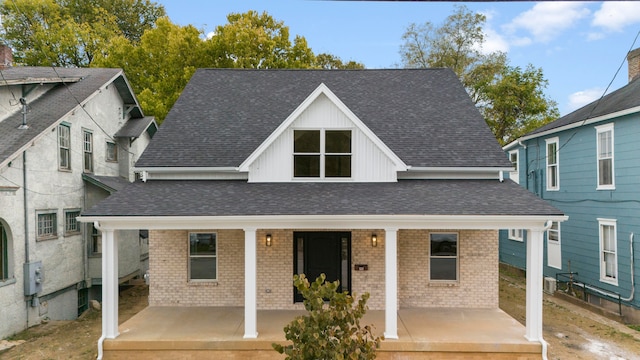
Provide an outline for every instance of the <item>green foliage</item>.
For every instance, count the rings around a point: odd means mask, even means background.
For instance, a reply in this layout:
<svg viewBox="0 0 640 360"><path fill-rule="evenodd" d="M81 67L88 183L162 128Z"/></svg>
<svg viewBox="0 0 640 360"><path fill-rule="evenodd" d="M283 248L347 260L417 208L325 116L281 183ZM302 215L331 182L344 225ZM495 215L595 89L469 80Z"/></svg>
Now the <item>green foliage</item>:
<svg viewBox="0 0 640 360"><path fill-rule="evenodd" d="M556 103L545 96L543 91L548 84L541 70L530 65L524 70L518 67L510 67L505 53L498 52L486 53L481 50L485 40L483 30L486 18L483 14L472 13L466 6L457 6L455 11L446 20L443 24L437 27L428 22L422 25L410 24L402 38L404 42L400 49L403 65L409 68L446 67L454 71L481 112L499 142L505 144L530 131L553 120L559 116Z"/></svg>
<svg viewBox="0 0 640 360"><path fill-rule="evenodd" d="M354 298L345 292L337 292L339 282L325 282L326 277L322 273L311 285L303 274L294 276L294 285L303 296L305 309L309 312L307 316L299 316L284 328L286 339L291 341L292 345L273 344L274 349L280 353L287 355L286 359L295 360L315 359L319 360L348 359L359 360L374 359L376 348L380 346L381 337L374 337L371 325L361 326L360 321L367 309L366 302L369 297L368 293L363 294L356 304Z"/></svg>

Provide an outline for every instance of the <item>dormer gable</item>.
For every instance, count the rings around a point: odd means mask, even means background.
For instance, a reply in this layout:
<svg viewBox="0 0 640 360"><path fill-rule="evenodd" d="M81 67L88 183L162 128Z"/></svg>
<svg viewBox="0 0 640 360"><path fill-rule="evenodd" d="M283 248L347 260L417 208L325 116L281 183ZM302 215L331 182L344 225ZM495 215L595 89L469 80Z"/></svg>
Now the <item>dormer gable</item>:
<svg viewBox="0 0 640 360"><path fill-rule="evenodd" d="M260 145L239 167L239 172L248 172L248 182L329 181L376 182L397 181L397 171L407 171L407 165L336 96L325 84L321 83Z"/></svg>

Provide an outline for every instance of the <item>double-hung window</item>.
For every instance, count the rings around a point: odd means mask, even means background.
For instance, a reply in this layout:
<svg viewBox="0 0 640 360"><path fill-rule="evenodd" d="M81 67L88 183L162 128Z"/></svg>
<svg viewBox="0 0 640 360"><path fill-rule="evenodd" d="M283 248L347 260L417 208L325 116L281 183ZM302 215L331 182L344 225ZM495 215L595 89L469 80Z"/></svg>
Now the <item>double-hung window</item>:
<svg viewBox="0 0 640 360"><path fill-rule="evenodd" d="M295 178L347 178L351 177L351 130L294 130L293 172Z"/></svg>
<svg viewBox="0 0 640 360"><path fill-rule="evenodd" d="M605 190L615 189L614 172L614 128L612 123L596 127L597 139L597 163L598 184L597 189L601 189Z"/></svg>
<svg viewBox="0 0 640 360"><path fill-rule="evenodd" d="M458 233L430 233L430 258L429 277L431 281L458 281Z"/></svg>
<svg viewBox="0 0 640 360"><path fill-rule="evenodd" d="M558 138L556 137L554 138L546 139L546 189L552 191L559 190L559 165Z"/></svg>
<svg viewBox="0 0 640 360"><path fill-rule="evenodd" d="M40 240L48 239L57 237L57 215L55 211L42 211L37 213L37 239Z"/></svg>
<svg viewBox="0 0 640 360"><path fill-rule="evenodd" d="M84 171L89 173L93 172L93 134L89 131L84 129L83 134L83 144L84 166Z"/></svg>
<svg viewBox="0 0 640 360"><path fill-rule="evenodd" d="M70 126L66 124L60 124L58 127L58 136L59 158L59 169L64 170L71 170L70 155Z"/></svg>
<svg viewBox="0 0 640 360"><path fill-rule="evenodd" d="M217 280L217 244L216 233L189 233L189 280L194 280L198 281L205 280Z"/></svg>
<svg viewBox="0 0 640 360"><path fill-rule="evenodd" d="M601 281L616 285L618 284L617 265L617 249L616 220L608 219L598 219L599 225L600 251L600 279Z"/></svg>
<svg viewBox="0 0 640 360"><path fill-rule="evenodd" d="M518 150L514 150L509 152L509 159L514 169L513 170L509 172L509 175L510 179L516 183L519 183L519 177L518 162L519 154Z"/></svg>
<svg viewBox="0 0 640 360"><path fill-rule="evenodd" d="M509 229L509 239L517 241L523 241L524 237L524 230L522 229Z"/></svg>

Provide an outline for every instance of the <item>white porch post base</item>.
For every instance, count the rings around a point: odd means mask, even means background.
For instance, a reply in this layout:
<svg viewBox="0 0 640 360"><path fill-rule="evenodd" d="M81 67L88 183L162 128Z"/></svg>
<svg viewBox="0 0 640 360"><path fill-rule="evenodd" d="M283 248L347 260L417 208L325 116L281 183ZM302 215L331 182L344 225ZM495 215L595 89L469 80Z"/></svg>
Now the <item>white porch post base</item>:
<svg viewBox="0 0 640 360"><path fill-rule="evenodd" d="M397 328L397 229L393 228L390 228L385 230L385 240L384 244L385 250L385 328L384 335L385 339L398 339Z"/></svg>
<svg viewBox="0 0 640 360"><path fill-rule="evenodd" d="M544 231L540 229L530 229L527 241L526 289L526 331L525 338L530 341L543 341L543 330L542 326L543 314L543 288L542 284L543 276L543 235Z"/></svg>
<svg viewBox="0 0 640 360"><path fill-rule="evenodd" d="M102 323L102 336L106 339L114 339L119 335L118 328L118 246L117 239L115 239L113 230L102 230Z"/></svg>
<svg viewBox="0 0 640 360"><path fill-rule="evenodd" d="M256 228L244 228L245 238L245 305L244 309L245 321L245 327L244 338L247 339L257 338L258 334L257 329L257 249Z"/></svg>

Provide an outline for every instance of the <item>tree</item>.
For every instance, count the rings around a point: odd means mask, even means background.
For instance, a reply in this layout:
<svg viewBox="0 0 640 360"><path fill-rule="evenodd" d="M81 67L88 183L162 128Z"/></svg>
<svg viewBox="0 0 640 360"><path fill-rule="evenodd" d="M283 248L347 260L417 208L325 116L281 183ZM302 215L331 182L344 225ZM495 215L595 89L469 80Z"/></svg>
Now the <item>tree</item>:
<svg viewBox="0 0 640 360"><path fill-rule="evenodd" d="M316 55L314 66L318 68L330 70L339 69L363 69L365 68L363 64L358 62L352 61L345 63L338 57L331 54L325 53L320 54Z"/></svg>
<svg viewBox="0 0 640 360"><path fill-rule="evenodd" d="M2 16L5 41L14 51L14 59L17 64L36 66L87 67L106 48L111 40L121 36L134 40L146 29L152 26L158 14L163 14L165 9L146 0L93 0L89 1L77 0L14 0L0 2L0 12Z"/></svg>
<svg viewBox="0 0 640 360"><path fill-rule="evenodd" d="M524 72L521 68L509 66L507 55L501 52L483 53L482 46L485 40L483 30L486 18L483 14L472 13L466 6L457 6L453 14L449 16L441 26L437 27L428 22L422 25L410 24L402 38L404 42L400 50L403 66L411 68L442 67L451 68L456 74L481 112L496 137L501 144L507 143L528 131L546 123L558 116L557 104L546 98L543 91L547 84L541 69L536 69L530 64ZM507 108L517 105L516 109Z"/></svg>
<svg viewBox="0 0 640 360"><path fill-rule="evenodd" d="M380 346L381 337L374 337L371 326L361 326L360 321L367 309L366 302L369 297L368 293L363 294L354 306L354 298L346 292L338 293L339 282L325 282L326 277L322 273L311 285L303 274L294 276L294 285L303 296L305 309L309 312L307 316L300 316L295 319L284 328L286 339L293 343L289 345L273 344L274 349L281 354L286 354L288 360L318 359L322 360L339 359L367 360L375 358L375 349Z"/></svg>

